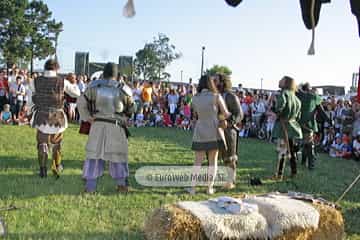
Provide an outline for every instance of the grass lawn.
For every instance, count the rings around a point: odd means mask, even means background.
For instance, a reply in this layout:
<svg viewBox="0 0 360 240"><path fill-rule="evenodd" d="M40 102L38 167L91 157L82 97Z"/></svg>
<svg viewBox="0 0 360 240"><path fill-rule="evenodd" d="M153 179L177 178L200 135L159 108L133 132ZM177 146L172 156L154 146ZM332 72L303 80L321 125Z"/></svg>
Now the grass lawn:
<svg viewBox="0 0 360 240"><path fill-rule="evenodd" d="M151 128L131 129L129 164L131 174L130 183L133 189L129 195L120 195L116 193L114 183L107 173L99 182L97 195L88 195L82 194L83 184L81 177L82 164L85 156L84 147L86 136L79 135L77 126L72 126L66 131L63 149L63 158L65 170L61 178L56 181L51 175L46 179L40 179L37 175L38 168L35 144L35 131L27 127L0 126L0 208L13 204L22 209L17 210L0 212L0 216L4 218L8 227L8 239L144 239L141 231L144 220L151 210L165 203L172 203L182 200L206 199L205 189L194 197L183 193L182 188L147 188L136 184L134 177L135 170L141 166L152 165L191 165L195 154L190 150L191 140L191 133L173 129L157 129ZM360 165L352 160L331 159L322 154L316 164L316 171L310 172L300 166L298 178L281 183L267 182L259 187L250 187L247 183L247 176L252 175L262 177L273 175L276 156L273 145L256 140L250 139L241 141L237 189L227 193L262 193L272 191L286 191L291 190L317 194L329 200L335 201L346 187L360 173ZM346 222L346 231L349 239L360 239L360 183L359 182L341 203ZM216 195L222 195L227 194L219 189Z"/></svg>

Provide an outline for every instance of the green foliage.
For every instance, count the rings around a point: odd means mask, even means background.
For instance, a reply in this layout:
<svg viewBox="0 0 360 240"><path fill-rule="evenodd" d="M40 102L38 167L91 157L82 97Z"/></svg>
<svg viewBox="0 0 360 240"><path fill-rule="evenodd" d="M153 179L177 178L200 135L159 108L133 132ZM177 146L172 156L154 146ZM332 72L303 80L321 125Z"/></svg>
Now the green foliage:
<svg viewBox="0 0 360 240"><path fill-rule="evenodd" d="M55 44L62 29L62 23L52 19L52 14L45 3L40 0L34 0L30 2L27 0L2 0L0 3L0 49L7 63L15 63L20 60L31 61L34 59L44 59L55 52Z"/></svg>
<svg viewBox="0 0 360 240"><path fill-rule="evenodd" d="M177 59L181 57L181 53L177 52L175 46L170 43L170 39L164 34L160 34L150 43L146 43L143 49L138 50L136 54L136 58L134 62L135 68L135 72L138 76L142 76L145 80L157 80L166 79L170 78L170 74L165 71L166 67L172 62Z"/></svg>
<svg viewBox="0 0 360 240"><path fill-rule="evenodd" d="M129 163L131 192L126 195L116 194L115 183L107 172L99 179L97 195L83 195L84 185L81 175L87 137L78 134L78 126L71 125L65 132L62 154L65 170L61 178L57 181L51 175L46 179L41 179L37 176L36 131L24 126L0 126L0 208L15 205L21 209L0 213L6 222L10 233L7 239L68 239L72 240L89 239L143 239L142 224L153 209L167 203L175 203L179 201L208 199L204 188L199 188L198 194L194 196L187 195L182 188L151 188L138 185L134 177L135 171L142 166L177 165L193 165L194 154L191 150L191 133L176 129L158 128L142 128L130 129L132 136L129 140ZM351 160L335 159L322 154L318 156L315 170L310 172L299 165L298 177L281 182L265 181L263 185L256 187L248 186L248 175L263 178L273 175L277 156L274 145L269 143L252 139L241 140L237 173L238 178L236 190L226 191L217 186L215 196L245 193L251 194L275 191L299 191L319 195L334 202L359 173L359 164ZM359 182L346 196L341 205L346 225L347 239L352 240L360 239L360 187Z"/></svg>
<svg viewBox="0 0 360 240"><path fill-rule="evenodd" d="M229 76L233 73L232 72L229 67L225 66L217 65L215 65L209 69L206 70L206 74L214 75L219 73L224 74L228 76Z"/></svg>

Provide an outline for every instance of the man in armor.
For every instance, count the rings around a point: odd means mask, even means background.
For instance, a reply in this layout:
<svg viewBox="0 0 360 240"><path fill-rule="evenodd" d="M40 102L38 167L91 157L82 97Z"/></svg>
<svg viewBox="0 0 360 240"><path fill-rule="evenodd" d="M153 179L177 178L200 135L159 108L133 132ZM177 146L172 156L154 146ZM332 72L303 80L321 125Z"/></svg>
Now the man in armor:
<svg viewBox="0 0 360 240"><path fill-rule="evenodd" d="M37 78L30 83L30 89L32 92L32 103L29 102L33 112L31 122L31 126L37 129L37 139L38 157L40 168L40 172L39 174L41 178L47 177L47 163L49 150L49 146L52 145L52 163L51 168L55 176L58 178L62 170L61 159L61 144L63 137L63 133L68 125L67 119L63 109L64 105L64 92L73 97L80 97L80 91L76 84L72 84L56 75L59 68L57 61L50 59L45 64L44 75Z"/></svg>
<svg viewBox="0 0 360 240"><path fill-rule="evenodd" d="M299 123L300 123L303 135L302 163L304 166L308 159L308 169L310 170L314 169L315 165L315 156L314 137L314 133L318 132L318 126L316 120L316 114L319 114L319 116L323 121L327 121L330 125L332 122L327 115L324 110L321 104L322 100L321 97L311 90L309 83L305 83L297 92L296 95L301 101L301 117Z"/></svg>
<svg viewBox="0 0 360 240"><path fill-rule="evenodd" d="M78 107L81 119L91 123L91 127L86 147L86 159L83 169L83 177L86 181L85 188L85 192L95 192L96 188L97 178L103 174L105 163L109 161L109 173L116 182L118 192L128 192L128 183L127 179L129 174L128 165L128 139L127 119L132 115L135 110L135 105L132 96L132 90L124 83L116 81L118 73L118 68L116 64L112 63L108 63L104 66L103 75L103 79L93 81L88 87L85 92L78 100Z"/></svg>
<svg viewBox="0 0 360 240"><path fill-rule="evenodd" d="M219 91L222 95L224 99L226 105L231 115L228 119L225 120L224 132L226 141L227 148L222 148L219 152L219 156L224 161L224 165L229 168L229 178L227 183L223 186L227 189L231 189L235 188L236 178L236 173L238 157L237 150L238 152L238 137L239 133L238 124L240 124L244 116L238 97L233 93L232 88L232 84L230 78L222 74L216 74L217 82L217 86Z"/></svg>
<svg viewBox="0 0 360 240"><path fill-rule="evenodd" d="M291 176L294 177L297 173L295 143L296 139L302 139L302 133L300 125L298 121L300 118L301 103L295 94L296 87L295 80L287 76L286 76L281 79L279 83L279 87L281 90L274 100L273 112L277 114L277 119L274 126L273 131L273 136L277 138L278 144L277 142L278 159L276 172L274 176L276 180L282 180L284 174L285 168L285 164L288 159L290 160Z"/></svg>

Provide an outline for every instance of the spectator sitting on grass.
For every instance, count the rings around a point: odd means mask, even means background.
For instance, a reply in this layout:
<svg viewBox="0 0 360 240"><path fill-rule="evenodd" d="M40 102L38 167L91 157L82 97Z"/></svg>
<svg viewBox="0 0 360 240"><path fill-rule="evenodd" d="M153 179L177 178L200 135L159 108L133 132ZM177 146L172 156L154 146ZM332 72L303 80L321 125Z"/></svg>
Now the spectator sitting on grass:
<svg viewBox="0 0 360 240"><path fill-rule="evenodd" d="M10 106L9 104L5 104L3 108L4 109L0 114L1 123L6 125L10 125L12 122L12 114L10 110Z"/></svg>
<svg viewBox="0 0 360 240"><path fill-rule="evenodd" d="M18 119L16 121L17 124L20 125L28 125L29 123L28 113L28 109L27 105L23 105L20 112L19 113Z"/></svg>
<svg viewBox="0 0 360 240"><path fill-rule="evenodd" d="M331 146L330 148L330 152L329 152L331 157L342 157L342 139L340 134L338 133L336 136L335 140Z"/></svg>
<svg viewBox="0 0 360 240"><path fill-rule="evenodd" d="M141 127L145 126L144 116L142 107L137 114L136 117L135 123L135 127Z"/></svg>
<svg viewBox="0 0 360 240"><path fill-rule="evenodd" d="M355 139L354 138L353 145L353 154L356 161L359 161L360 159L360 132L358 132Z"/></svg>
<svg viewBox="0 0 360 240"><path fill-rule="evenodd" d="M352 150L350 142L350 139L345 133L342 140L342 150L341 157L346 159L350 159L352 155Z"/></svg>
<svg viewBox="0 0 360 240"><path fill-rule="evenodd" d="M335 129L333 127L329 127L329 128L330 129L326 130L326 134L324 136L324 140L323 138L322 145L323 149L325 152L329 152L331 146L334 141L335 137Z"/></svg>

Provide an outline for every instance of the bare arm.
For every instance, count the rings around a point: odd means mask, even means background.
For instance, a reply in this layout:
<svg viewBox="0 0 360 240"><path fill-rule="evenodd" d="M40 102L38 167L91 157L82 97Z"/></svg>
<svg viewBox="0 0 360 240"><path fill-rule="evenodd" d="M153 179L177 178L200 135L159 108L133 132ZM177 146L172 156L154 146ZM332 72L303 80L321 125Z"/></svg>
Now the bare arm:
<svg viewBox="0 0 360 240"><path fill-rule="evenodd" d="M217 100L217 104L221 113L224 117L226 119L230 117L231 115L231 114L228 110L224 101L224 100L221 95L217 95L216 100Z"/></svg>

